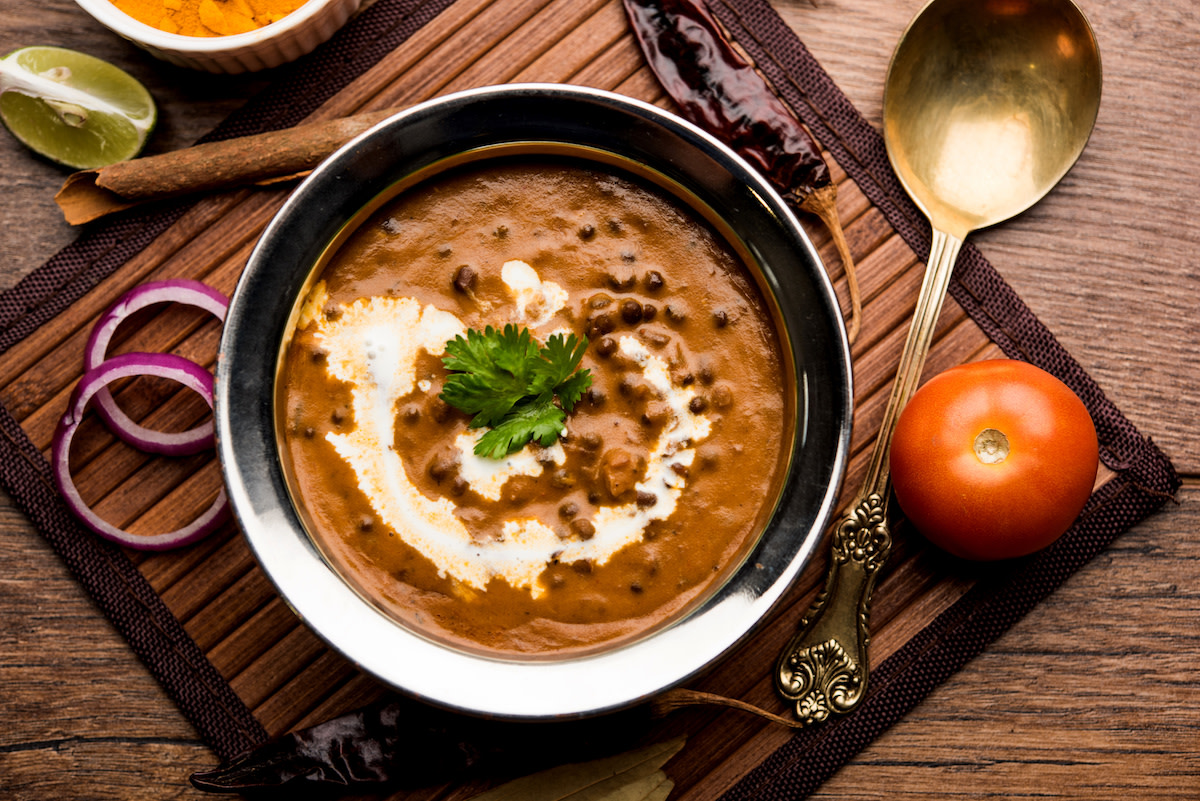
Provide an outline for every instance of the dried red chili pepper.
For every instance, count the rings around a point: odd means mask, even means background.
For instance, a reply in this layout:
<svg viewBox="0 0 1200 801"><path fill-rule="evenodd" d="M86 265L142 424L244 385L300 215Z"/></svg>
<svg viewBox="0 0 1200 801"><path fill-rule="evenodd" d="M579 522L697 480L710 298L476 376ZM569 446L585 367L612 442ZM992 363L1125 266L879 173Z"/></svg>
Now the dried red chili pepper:
<svg viewBox="0 0 1200 801"><path fill-rule="evenodd" d="M608 756L652 740L659 720L686 707L715 706L741 710L793 729L805 723L770 713L737 699L676 687L642 705L591 719L533 722L475 719L430 707L408 699L384 700L315 725L286 734L209 770L193 773L189 779L195 788L212 793L252 792L286 788L289 798L310 797L299 793L373 788L385 784L398 788L426 787L480 777L491 779L515 776L570 762L579 762Z"/></svg>
<svg viewBox="0 0 1200 801"><path fill-rule="evenodd" d="M348 788L363 791L385 784L400 788L427 787L474 778L512 777L572 761L584 761L629 749L648 734L653 717L647 707L627 710L594 720L529 723L468 718L405 699L384 700L302 730L293 731L217 767L192 774L189 780L196 789L216 793L246 792L286 789L288 794L277 797L332 797L327 793Z"/></svg>
<svg viewBox="0 0 1200 801"><path fill-rule="evenodd" d="M756 69L737 52L701 0L623 0L631 25L652 69L685 118L716 135L757 168L803 210L819 217L829 230L844 265L851 304L848 338L853 343L860 327L861 305L853 261L836 210L836 188L816 141L774 93Z"/></svg>

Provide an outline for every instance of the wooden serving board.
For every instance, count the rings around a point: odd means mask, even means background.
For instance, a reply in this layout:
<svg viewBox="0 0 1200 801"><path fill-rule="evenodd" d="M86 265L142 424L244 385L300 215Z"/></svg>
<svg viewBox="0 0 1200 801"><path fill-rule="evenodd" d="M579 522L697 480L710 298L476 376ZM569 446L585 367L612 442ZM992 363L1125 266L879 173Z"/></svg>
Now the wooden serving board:
<svg viewBox="0 0 1200 801"><path fill-rule="evenodd" d="M300 622L273 590L233 523L207 541L176 552L124 554L261 729L246 724L219 689L207 688L215 723L207 719L184 677L173 690L203 733L238 719L246 744L314 723L383 697L388 691L328 648ZM309 116L310 121L404 106L453 91L490 84L526 81L564 82L611 90L670 108L630 34L619 0L456 0L369 66L347 60L358 73ZM0 401L35 449L47 458L53 432L81 372L84 341L98 316L122 293L146 280L186 276L231 293L257 237L288 196L288 187L227 192L178 207L143 246L9 348L0 362ZM856 402L852 454L842 496L847 502L862 479L925 267L914 246L841 165L856 145L817 129L839 186L839 210L858 268L864 303L862 332L852 350ZM212 454L176 459L148 457L117 442L96 419L80 428L73 456L74 477L85 498L107 519L130 530L151 533L174 529L209 505L222 485ZM961 625L963 598L997 583L943 556L902 528L875 596L871 658L876 666L901 653L899 672ZM662 731L687 730L690 742L670 768L679 799L715 799L785 752L793 732L738 712L698 711L671 718ZM774 692L770 673L774 660L818 589L827 565L824 548L754 637L693 686L787 714ZM192 310L155 307L121 329L112 351L172 351L212 366L219 334L218 322ZM1025 353L1020 336L997 344L994 305L968 311L953 298L946 300L926 369L927 375L970 360ZM140 379L119 388L122 407L152 427L183 428L205 419L209 411L196 397L173 386ZM843 265L816 218L803 218L847 309ZM475 786L413 792L408 798L466 798ZM381 0L368 13L382 14L391 6L413 15L420 4ZM1112 484L1123 473L1104 468L1097 488ZM214 682L208 666L198 665L195 684ZM722 18L756 2L722 4ZM98 267L105 255L96 251L79 272ZM809 98L803 119L823 102ZM827 774L838 758L821 756ZM138 235L132 223L115 237ZM235 747L213 745L222 757ZM823 747L811 736L805 750ZM1100 490L1091 510L1104 507ZM879 715L884 726L898 711Z"/></svg>

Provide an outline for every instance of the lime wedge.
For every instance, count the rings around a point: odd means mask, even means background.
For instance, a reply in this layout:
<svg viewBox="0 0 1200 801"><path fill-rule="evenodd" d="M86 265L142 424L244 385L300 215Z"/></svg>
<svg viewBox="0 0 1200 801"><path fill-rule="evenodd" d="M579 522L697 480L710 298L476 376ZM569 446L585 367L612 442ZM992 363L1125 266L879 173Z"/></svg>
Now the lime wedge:
<svg viewBox="0 0 1200 801"><path fill-rule="evenodd" d="M156 121L157 111L152 97L143 85L127 73L104 61L76 51L46 46L33 46L19 49L0 59L0 120L17 139L36 152L57 163L76 169L92 169L131 158L141 151Z"/></svg>

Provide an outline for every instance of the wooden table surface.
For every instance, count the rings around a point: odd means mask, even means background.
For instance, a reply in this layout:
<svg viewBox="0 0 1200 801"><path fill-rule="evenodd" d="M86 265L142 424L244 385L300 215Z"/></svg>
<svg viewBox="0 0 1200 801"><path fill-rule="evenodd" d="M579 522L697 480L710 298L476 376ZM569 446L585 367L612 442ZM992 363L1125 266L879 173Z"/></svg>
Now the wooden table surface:
<svg viewBox="0 0 1200 801"><path fill-rule="evenodd" d="M1200 6L1193 0L1079 0L1097 32L1104 61L1104 94L1097 128L1080 162L1047 200L1017 219L972 239L1140 430L1160 445L1184 477L1184 488L1158 514L1125 534L999 640L838 772L813 797L830 799L1029 798L1200 798L1200 453L1196 403L1200 398L1200 267L1200 227L1193 218L1200 206L1200 91ZM0 796L7 799L198 798L186 776L215 762L213 755L6 494L0 498ZM69 0L5 0L0 20L0 54L30 44L55 44L88 52L120 65L146 83L160 103L160 121L149 152L184 147L268 84L270 76L214 77L163 65L106 31ZM883 79L891 50L921 0L778 0L780 11L864 115L878 127ZM0 133L0 289L9 288L75 237L51 199L66 173L33 157L9 136Z"/></svg>

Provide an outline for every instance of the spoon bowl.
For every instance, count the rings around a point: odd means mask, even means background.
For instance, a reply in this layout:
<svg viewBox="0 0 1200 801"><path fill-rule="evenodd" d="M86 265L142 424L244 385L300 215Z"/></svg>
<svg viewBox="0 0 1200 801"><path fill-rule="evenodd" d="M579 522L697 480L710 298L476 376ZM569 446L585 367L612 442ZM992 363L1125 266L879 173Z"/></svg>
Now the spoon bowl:
<svg viewBox="0 0 1200 801"><path fill-rule="evenodd" d="M885 141L891 164L903 186L934 226L965 237L969 231L999 223L1031 207L1057 184L1081 154L1096 120L1101 94L1101 69L1096 40L1084 15L1068 0L934 0L913 20L894 52L885 86L883 112Z"/></svg>
<svg viewBox="0 0 1200 801"><path fill-rule="evenodd" d="M896 47L885 83L883 115L885 142L890 162L902 185L931 223L932 237L924 279L862 488L833 532L831 561L825 587L776 662L775 685L804 725L856 709L867 690L870 596L890 552L888 451L898 416L917 387L954 266L964 240L971 231L1006 220L1035 204L1067 173L1085 147L1097 115L1101 92L1101 65L1095 37L1085 17L1072 0L931 0L916 16Z"/></svg>

